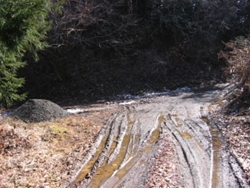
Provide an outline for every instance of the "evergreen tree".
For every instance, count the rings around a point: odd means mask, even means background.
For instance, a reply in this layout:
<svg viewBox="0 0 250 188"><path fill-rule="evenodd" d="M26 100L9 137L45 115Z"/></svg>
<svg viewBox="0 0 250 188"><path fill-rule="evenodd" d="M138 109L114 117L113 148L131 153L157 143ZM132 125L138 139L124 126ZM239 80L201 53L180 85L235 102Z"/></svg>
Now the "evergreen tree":
<svg viewBox="0 0 250 188"><path fill-rule="evenodd" d="M14 101L17 101L25 99L25 94L19 94L18 89L22 86L24 82L24 78L17 78L17 72L19 68L25 66L25 62L23 61L23 57L28 53L32 54L35 59L38 59L37 52L40 50L44 49L47 45L45 41L46 33L50 27L50 23L48 20L48 15L51 8L50 4L50 0L0 0L0 71L0 107L6 107L12 105Z"/></svg>

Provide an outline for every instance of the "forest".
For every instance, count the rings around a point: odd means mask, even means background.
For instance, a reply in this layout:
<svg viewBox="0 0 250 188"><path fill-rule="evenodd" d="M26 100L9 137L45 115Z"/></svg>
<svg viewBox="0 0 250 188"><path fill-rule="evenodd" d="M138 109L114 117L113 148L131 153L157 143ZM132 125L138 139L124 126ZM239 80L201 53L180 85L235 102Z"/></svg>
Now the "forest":
<svg viewBox="0 0 250 188"><path fill-rule="evenodd" d="M165 89L173 89L184 86L203 86L231 80L240 88L247 92L249 72L249 25L250 3L246 0L214 0L210 1L202 0L94 0L39 0L5 1L1 0L0 21L0 44L1 48L0 57L0 103L1 107L9 107L29 98L44 98L60 103L87 103L99 100L113 100L117 95L125 93L138 94L149 91L161 91Z"/></svg>

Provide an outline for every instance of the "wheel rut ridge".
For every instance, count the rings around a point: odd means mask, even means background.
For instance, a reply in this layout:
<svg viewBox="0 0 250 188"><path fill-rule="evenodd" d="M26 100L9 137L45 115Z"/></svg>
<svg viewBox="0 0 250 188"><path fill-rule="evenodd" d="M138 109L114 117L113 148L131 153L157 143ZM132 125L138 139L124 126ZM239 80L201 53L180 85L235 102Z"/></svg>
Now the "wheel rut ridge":
<svg viewBox="0 0 250 188"><path fill-rule="evenodd" d="M209 154L203 148L199 147L197 147L199 141L198 141L194 135L195 134L192 129L191 130L189 126L183 119L180 127L180 119L179 117L177 122L176 120L176 116L175 114L172 118L171 114L168 119L165 124L166 124L167 129L172 133L173 139L174 140L175 140L176 149L179 160L179 168L181 173L186 172L182 174L184 182L182 182L182 185L188 187L204 187L206 183L207 184L209 177L204 171L205 170L201 167L200 163L205 164L209 161ZM207 170L207 171L209 175L210 170Z"/></svg>
<svg viewBox="0 0 250 188"><path fill-rule="evenodd" d="M82 169L84 172L81 179L77 179L81 174L80 170L78 176L72 180L68 187L74 187L95 188L99 187L108 188L125 188L129 187L134 188L140 188L145 187L145 179L148 177L146 173L152 163L149 164L150 158L154 156L157 152L157 142L159 138L167 132L169 137L175 148L177 164L177 170L179 174L178 187L191 188L230 188L249 187L241 173L240 168L233 156L229 154L225 144L219 132L216 128L216 122L211 122L208 113L209 103L214 97L213 93L209 92L205 93L203 100L202 95L190 94L186 94L178 96L152 99L150 103L141 104L137 106L133 105L127 105L109 120L105 129L101 132L100 136L96 143L92 158L88 157L85 161ZM88 162L92 160L92 164L88 166ZM207 98L209 94L211 98ZM87 166L87 170L83 170Z"/></svg>
<svg viewBox="0 0 250 188"><path fill-rule="evenodd" d="M187 173L187 170L183 170L186 172L185 174L182 174L183 179L189 180L184 182L180 182L182 185L182 187L186 185L193 187L194 184L195 186L194 176L191 169L192 169L192 167L190 163L188 158L187 153L184 148L183 148L181 143L178 138L178 136L170 129L168 130L172 132L172 135L174 139L177 143L176 144L177 155L180 162L179 165L179 169L182 168L180 169L187 168L189 173Z"/></svg>
<svg viewBox="0 0 250 188"><path fill-rule="evenodd" d="M187 119L189 120L185 120L186 123L190 129L193 133L193 138L197 140L198 145L204 149L208 154L210 157L211 155L211 135L209 133L209 128L206 122L201 119L202 120L197 119L196 121L191 120Z"/></svg>
<svg viewBox="0 0 250 188"><path fill-rule="evenodd" d="M119 119L121 112L119 111L114 114L108 121L105 128L101 130L95 143L92 148L90 152L83 160L83 164L76 174L78 174L64 187L73 188L78 187L82 187L83 184L87 184L89 181L91 177L98 167L99 163L100 165L101 158L100 156L104 154L105 150L105 148L109 139L108 135L111 135L111 130L117 130L113 128L116 123Z"/></svg>
<svg viewBox="0 0 250 188"><path fill-rule="evenodd" d="M126 186L131 183L131 178L135 181L143 172L143 167L151 154L155 144L159 138L163 120L163 116L157 114L156 127L149 132L148 135L141 135L142 133L143 126L138 118L138 115L134 112L133 108L126 108L114 117L107 123L105 131L103 131L103 135L100 139L99 144L95 150L96 153L85 163L74 180L67 186L71 188L75 187L87 187L96 188L101 186L104 187L119 187L123 185ZM143 142L146 137L148 139ZM129 173L129 177L125 176Z"/></svg>
<svg viewBox="0 0 250 188"><path fill-rule="evenodd" d="M238 161L236 159L231 153L229 156L229 161L230 161L229 163L231 168L234 173L235 178L237 179L237 183L243 188L248 187L250 187L249 183L247 182L245 176L244 178L244 173L242 168Z"/></svg>
<svg viewBox="0 0 250 188"><path fill-rule="evenodd" d="M90 187L91 184L95 184L91 186L93 187L97 184L108 176L112 173L114 167L113 166L108 166L108 163L109 164L113 161L112 156L115 156L119 154L117 151L118 149L119 151L122 146L121 145L124 139L127 127L124 123L124 117L127 115L123 112L120 112L119 114L115 116L111 122L107 124L107 128L103 137L97 149L96 156L94 156L94 160L92 163L93 158L89 160L89 162L91 166L91 168L85 167L89 165L87 163L78 174L77 178L71 184L71 186L78 187ZM102 171L106 171L105 167L107 168L109 167L108 172L103 173ZM97 177L102 174L106 174L103 176ZM89 176L86 178L87 174ZM99 149L100 152L98 152Z"/></svg>
<svg viewBox="0 0 250 188"><path fill-rule="evenodd" d="M154 152L152 151L156 148L155 145L159 138L163 121L163 117L160 113L156 119L157 124L156 128L151 130L149 134L141 138L147 138L145 142L141 142L140 147L136 150L134 150L132 157L127 162L120 170L117 174L118 175L113 176L110 180L105 183L103 187L108 187L106 188L112 187L117 188L126 187L145 187L144 185L145 181L144 181L147 174L145 174L146 171L149 167L148 161L152 156ZM137 123L134 127L138 127Z"/></svg>

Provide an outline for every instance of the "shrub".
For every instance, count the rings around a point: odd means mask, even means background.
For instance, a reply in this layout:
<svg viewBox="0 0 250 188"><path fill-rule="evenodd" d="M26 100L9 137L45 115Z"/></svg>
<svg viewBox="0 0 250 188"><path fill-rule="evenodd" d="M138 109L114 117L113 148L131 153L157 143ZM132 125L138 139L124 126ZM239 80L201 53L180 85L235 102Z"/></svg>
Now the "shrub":
<svg viewBox="0 0 250 188"><path fill-rule="evenodd" d="M243 88L243 93L246 94L250 85L250 36L248 37L244 37L240 36L242 37L238 37L234 40L229 41L231 42L225 43L225 51L222 51L218 54L220 59L221 58L225 60L229 63L229 71L228 71L231 75L232 76L232 80L237 87L239 88Z"/></svg>

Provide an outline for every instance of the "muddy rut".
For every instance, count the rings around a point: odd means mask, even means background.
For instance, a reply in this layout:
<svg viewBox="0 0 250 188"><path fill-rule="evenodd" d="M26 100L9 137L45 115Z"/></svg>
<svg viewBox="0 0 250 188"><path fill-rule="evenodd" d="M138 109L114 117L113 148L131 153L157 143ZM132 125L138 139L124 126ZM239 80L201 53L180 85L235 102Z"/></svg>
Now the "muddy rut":
<svg viewBox="0 0 250 188"><path fill-rule="evenodd" d="M198 188L223 188L249 187L243 177L243 172L235 160L227 151L227 146L216 126L209 120L209 114L213 107L210 103L223 94L229 89L225 86L221 87L210 88L187 92L176 92L163 95L134 99L119 104L120 108L107 123L105 128L101 131L91 152L83 160L83 164L76 174L65 187L69 187L98 188L98 187L109 188L145 187L145 182L148 178L147 170L152 166L150 160L157 152L157 148L159 144L159 138L165 136L172 140L175 150L178 172L181 178L175 187Z"/></svg>

